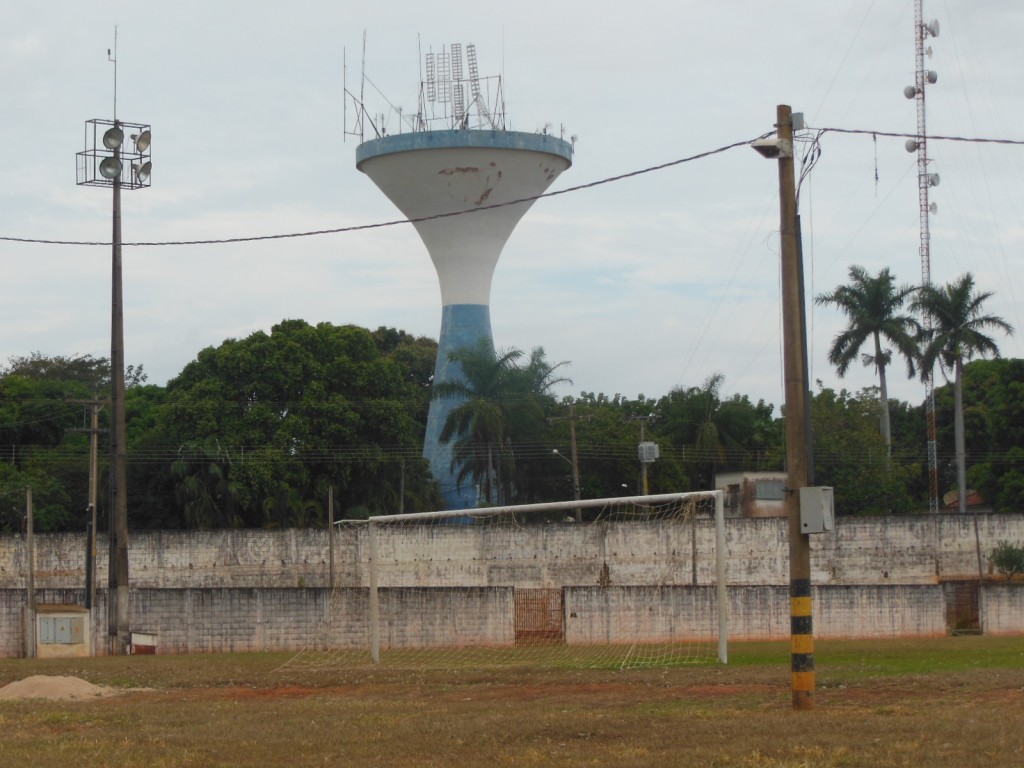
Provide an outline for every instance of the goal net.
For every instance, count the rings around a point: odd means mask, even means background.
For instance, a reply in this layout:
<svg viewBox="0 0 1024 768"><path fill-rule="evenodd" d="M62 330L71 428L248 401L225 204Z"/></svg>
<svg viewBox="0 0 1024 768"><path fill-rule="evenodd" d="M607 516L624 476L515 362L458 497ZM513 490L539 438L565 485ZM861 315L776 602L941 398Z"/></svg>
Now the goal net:
<svg viewBox="0 0 1024 768"><path fill-rule="evenodd" d="M339 565L315 642L292 661L315 664L376 663L423 668L460 668L507 664L607 667L661 666L728 660L723 496L716 491L589 500L374 517L362 522L342 522L334 533Z"/></svg>

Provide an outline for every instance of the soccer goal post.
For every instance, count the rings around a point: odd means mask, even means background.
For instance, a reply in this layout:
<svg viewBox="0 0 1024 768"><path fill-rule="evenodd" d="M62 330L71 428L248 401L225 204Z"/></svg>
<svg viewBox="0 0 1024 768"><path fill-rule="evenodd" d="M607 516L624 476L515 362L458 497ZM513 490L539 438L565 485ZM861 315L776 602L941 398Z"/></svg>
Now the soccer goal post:
<svg viewBox="0 0 1024 768"><path fill-rule="evenodd" d="M724 497L721 490L545 503L371 517L360 529L366 613L366 635L372 661L396 653L410 664L463 664L472 651L493 659L503 650L520 660L588 665L647 666L709 661L727 662L728 620L725 559ZM430 660L411 661L413 653L430 654Z"/></svg>

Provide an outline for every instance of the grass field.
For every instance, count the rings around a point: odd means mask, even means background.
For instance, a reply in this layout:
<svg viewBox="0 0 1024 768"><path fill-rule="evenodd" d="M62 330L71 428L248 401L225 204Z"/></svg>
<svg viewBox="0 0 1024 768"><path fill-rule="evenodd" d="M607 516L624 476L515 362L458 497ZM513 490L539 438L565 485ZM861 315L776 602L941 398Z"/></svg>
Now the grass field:
<svg viewBox="0 0 1024 768"><path fill-rule="evenodd" d="M290 664L284 654L125 657L78 660L0 660L0 686L34 675L66 675L126 690L118 695L89 701L0 700L0 767L89 766L359 766L732 766L767 768L798 766L1024 766L1024 639L967 636L922 640L818 642L816 709L797 713L790 708L787 643L732 644L729 664L632 670L525 667L412 670L385 665L322 669Z"/></svg>

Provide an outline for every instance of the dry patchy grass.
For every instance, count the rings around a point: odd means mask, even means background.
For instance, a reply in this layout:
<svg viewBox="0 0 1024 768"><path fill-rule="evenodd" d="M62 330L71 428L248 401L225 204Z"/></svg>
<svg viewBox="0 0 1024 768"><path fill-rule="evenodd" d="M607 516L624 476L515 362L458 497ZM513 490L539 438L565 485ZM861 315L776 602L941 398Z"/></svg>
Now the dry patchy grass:
<svg viewBox="0 0 1024 768"><path fill-rule="evenodd" d="M419 670L367 666L322 670L282 664L288 657L273 654L178 657L140 657L55 661L0 660L0 685L35 674L74 675L98 684L154 689L86 702L0 701L0 764L6 768L112 764L122 766L304 766L344 764L379 766L663 766L734 766L740 768L794 768L800 766L1024 766L1024 638L945 638L926 641L819 643L816 709L806 713L791 709L786 644L736 645L730 665L617 671L522 668Z"/></svg>

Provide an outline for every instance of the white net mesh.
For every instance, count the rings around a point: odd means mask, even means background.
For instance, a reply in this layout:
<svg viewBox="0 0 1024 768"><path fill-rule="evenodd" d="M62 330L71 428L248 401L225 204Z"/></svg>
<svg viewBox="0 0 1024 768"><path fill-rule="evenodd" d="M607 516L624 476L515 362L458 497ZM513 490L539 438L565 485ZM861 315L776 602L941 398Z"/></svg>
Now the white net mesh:
<svg viewBox="0 0 1024 768"><path fill-rule="evenodd" d="M725 661L724 564L721 493L704 492L381 517L360 523L342 523L335 534L338 569L316 643L292 660L292 664L330 665L375 663L425 668L461 668L508 664L592 667L625 667Z"/></svg>

